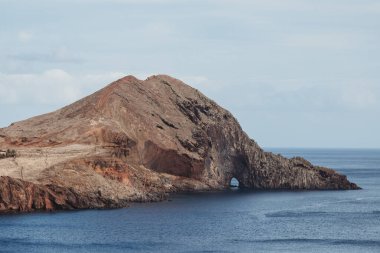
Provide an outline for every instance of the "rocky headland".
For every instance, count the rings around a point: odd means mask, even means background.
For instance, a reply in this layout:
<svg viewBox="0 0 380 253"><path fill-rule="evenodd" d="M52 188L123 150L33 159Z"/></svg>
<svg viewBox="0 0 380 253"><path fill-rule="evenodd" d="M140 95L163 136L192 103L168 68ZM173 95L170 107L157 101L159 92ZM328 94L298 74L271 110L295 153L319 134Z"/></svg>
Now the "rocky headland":
<svg viewBox="0 0 380 253"><path fill-rule="evenodd" d="M228 188L232 177L238 179L240 187L261 190L343 190L360 189L357 185L348 181L346 177L330 169L313 165L304 159L299 157L288 159L282 156L264 151L243 131L235 118L227 111L195 89L174 78L160 74L141 81L130 75L114 82L95 93L59 110L12 124L8 127L0 129L0 150L15 150L17 155L0 159L0 213L25 212L40 210L68 210L73 209L125 207L131 202L152 201L162 200L171 192L220 190Z"/></svg>

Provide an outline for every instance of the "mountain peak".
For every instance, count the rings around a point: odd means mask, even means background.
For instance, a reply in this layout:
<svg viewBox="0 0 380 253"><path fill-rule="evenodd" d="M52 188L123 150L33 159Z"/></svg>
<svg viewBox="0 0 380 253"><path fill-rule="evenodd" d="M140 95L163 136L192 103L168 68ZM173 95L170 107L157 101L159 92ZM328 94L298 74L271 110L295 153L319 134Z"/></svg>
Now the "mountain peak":
<svg viewBox="0 0 380 253"><path fill-rule="evenodd" d="M132 75L128 75L126 76L125 76L115 81L115 82L119 82L123 83L128 82L126 83L131 82L142 81L138 79L134 76Z"/></svg>

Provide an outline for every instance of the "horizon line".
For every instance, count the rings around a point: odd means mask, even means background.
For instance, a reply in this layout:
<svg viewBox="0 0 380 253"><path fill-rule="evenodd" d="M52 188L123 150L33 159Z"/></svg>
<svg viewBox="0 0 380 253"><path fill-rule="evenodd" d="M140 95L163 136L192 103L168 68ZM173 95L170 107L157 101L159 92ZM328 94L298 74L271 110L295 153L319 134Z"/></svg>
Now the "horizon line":
<svg viewBox="0 0 380 253"><path fill-rule="evenodd" d="M269 149L321 149L342 150L344 149L349 150L380 150L380 147L294 147L276 146L278 147L272 146L262 146L262 147L264 150Z"/></svg>

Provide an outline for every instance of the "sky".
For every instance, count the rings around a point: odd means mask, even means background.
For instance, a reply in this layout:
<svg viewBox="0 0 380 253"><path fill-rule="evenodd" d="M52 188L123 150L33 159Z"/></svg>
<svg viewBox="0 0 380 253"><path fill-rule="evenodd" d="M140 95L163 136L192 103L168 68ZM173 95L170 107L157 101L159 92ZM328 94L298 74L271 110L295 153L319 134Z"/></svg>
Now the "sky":
<svg viewBox="0 0 380 253"><path fill-rule="evenodd" d="M143 80L152 74L167 74L182 80L194 87L233 113L249 136L265 147L367 148L380 148L380 1L373 0L175 0L0 0L0 127L5 127L14 122L55 110L97 90L125 75L133 75Z"/></svg>

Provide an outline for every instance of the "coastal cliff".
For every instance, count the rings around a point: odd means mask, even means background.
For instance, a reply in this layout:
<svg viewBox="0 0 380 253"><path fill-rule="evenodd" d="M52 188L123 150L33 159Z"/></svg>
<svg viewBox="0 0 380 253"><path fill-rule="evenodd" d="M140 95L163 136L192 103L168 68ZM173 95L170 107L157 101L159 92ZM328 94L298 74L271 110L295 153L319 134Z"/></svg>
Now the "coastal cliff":
<svg viewBox="0 0 380 253"><path fill-rule="evenodd" d="M262 190L342 190L359 189L357 185L348 181L346 177L330 169L313 165L301 157L289 159L264 151L243 131L235 118L226 110L222 108L195 89L174 78L160 74L141 81L130 75L114 82L95 93L57 111L12 124L10 127L0 129L0 150L16 150L16 156L0 159L0 212L20 212L42 210L122 207L130 202L141 201L160 201L172 192L219 190L228 188L233 176L239 181L239 187Z"/></svg>

